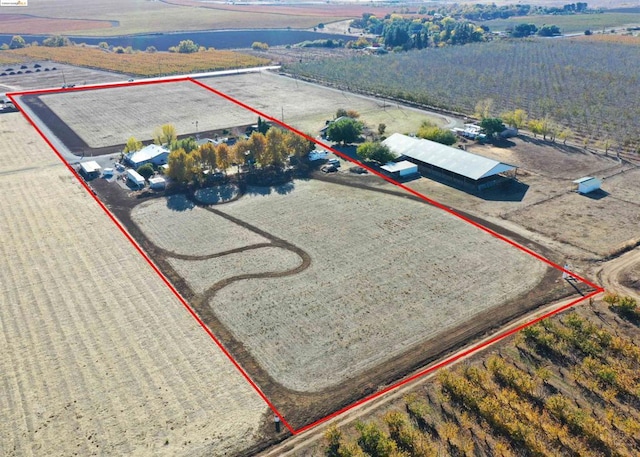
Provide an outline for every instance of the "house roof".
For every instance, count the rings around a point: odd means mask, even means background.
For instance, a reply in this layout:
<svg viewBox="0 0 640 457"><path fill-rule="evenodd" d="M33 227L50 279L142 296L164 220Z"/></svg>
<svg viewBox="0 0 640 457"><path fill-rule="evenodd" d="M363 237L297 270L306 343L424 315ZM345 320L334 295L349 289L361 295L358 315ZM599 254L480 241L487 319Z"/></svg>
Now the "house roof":
<svg viewBox="0 0 640 457"><path fill-rule="evenodd" d="M380 168L390 173L400 172L407 170L417 169L417 165L411 162L407 161L402 161L398 162L390 162Z"/></svg>
<svg viewBox="0 0 640 457"><path fill-rule="evenodd" d="M582 177L584 178L580 178L573 181L573 183L580 184L587 182L592 180L599 181L597 178L591 177Z"/></svg>
<svg viewBox="0 0 640 457"><path fill-rule="evenodd" d="M84 173L90 174L98 171L102 168L101 167L96 161L89 161L85 162L82 162L80 165Z"/></svg>
<svg viewBox="0 0 640 457"><path fill-rule="evenodd" d="M398 157L405 157L429 164L471 179L477 180L515 169L515 166L435 142L428 140L411 137L396 133L382 142Z"/></svg>
<svg viewBox="0 0 640 457"><path fill-rule="evenodd" d="M127 154L127 160L133 163L140 163L152 160L156 157L169 152L165 147L154 144L149 145L144 147L140 150Z"/></svg>

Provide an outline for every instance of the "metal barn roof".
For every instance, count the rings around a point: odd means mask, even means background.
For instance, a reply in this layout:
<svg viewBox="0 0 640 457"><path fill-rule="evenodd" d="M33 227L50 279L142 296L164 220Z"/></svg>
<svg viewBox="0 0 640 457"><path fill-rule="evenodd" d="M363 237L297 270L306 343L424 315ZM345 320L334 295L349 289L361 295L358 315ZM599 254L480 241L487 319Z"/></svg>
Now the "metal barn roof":
<svg viewBox="0 0 640 457"><path fill-rule="evenodd" d="M133 164L137 164L153 160L154 158L163 154L168 154L169 151L165 147L154 144L149 145L144 147L141 150L133 152L127 155L127 159Z"/></svg>
<svg viewBox="0 0 640 457"><path fill-rule="evenodd" d="M95 161L89 161L85 162L82 162L80 165L84 173L89 174L96 172L98 172L101 168L99 164Z"/></svg>
<svg viewBox="0 0 640 457"><path fill-rule="evenodd" d="M504 163L475 154L428 140L411 137L396 133L382 142L398 157L402 156L426 163L471 179L477 180L515 169L515 166Z"/></svg>
<svg viewBox="0 0 640 457"><path fill-rule="evenodd" d="M411 162L407 161L402 161L398 162L390 162L380 168L390 173L399 172L409 170L413 170L417 171L417 165Z"/></svg>

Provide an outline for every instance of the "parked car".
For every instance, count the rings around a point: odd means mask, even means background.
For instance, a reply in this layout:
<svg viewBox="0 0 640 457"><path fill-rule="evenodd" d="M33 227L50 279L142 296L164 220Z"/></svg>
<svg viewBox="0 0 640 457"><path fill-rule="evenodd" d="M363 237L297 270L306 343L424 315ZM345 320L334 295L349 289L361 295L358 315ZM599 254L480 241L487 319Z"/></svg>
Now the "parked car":
<svg viewBox="0 0 640 457"><path fill-rule="evenodd" d="M349 169L349 170L351 173L362 174L367 174L368 172L366 169L360 166L354 166Z"/></svg>
<svg viewBox="0 0 640 457"><path fill-rule="evenodd" d="M327 163L328 165L332 165L337 168L339 168L341 165L339 160L337 159L329 159Z"/></svg>
<svg viewBox="0 0 640 457"><path fill-rule="evenodd" d="M339 170L333 165L328 164L321 167L321 171L325 173L331 173L336 172Z"/></svg>

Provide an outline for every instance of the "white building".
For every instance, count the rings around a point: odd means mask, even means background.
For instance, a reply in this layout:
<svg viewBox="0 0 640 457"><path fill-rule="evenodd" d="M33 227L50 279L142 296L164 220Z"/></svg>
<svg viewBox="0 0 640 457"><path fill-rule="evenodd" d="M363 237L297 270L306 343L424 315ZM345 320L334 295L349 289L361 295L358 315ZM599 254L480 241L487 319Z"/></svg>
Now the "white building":
<svg viewBox="0 0 640 457"><path fill-rule="evenodd" d="M142 176L134 170L132 169L127 169L126 174L128 180L135 185L140 188L143 188L145 185L145 180L143 176Z"/></svg>
<svg viewBox="0 0 640 457"><path fill-rule="evenodd" d="M402 178L413 175L418 174L418 165L408 161L402 161L398 162L390 162L380 168L385 171L391 175L397 177Z"/></svg>
<svg viewBox="0 0 640 457"><path fill-rule="evenodd" d="M131 166L137 169L139 167L147 163L151 163L158 166L166 164L168 160L169 150L165 147L154 144L143 147L141 150L129 153L125 157L126 162Z"/></svg>
<svg viewBox="0 0 640 457"><path fill-rule="evenodd" d="M578 185L577 191L581 194L586 194L600 189L601 183L599 179L592 177L583 177L572 182Z"/></svg>

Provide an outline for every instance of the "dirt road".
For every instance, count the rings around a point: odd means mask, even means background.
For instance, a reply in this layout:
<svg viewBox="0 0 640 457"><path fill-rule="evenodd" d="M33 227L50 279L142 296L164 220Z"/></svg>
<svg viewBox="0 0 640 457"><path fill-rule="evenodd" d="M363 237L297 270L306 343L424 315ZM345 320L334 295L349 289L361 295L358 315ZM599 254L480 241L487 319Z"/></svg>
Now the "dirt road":
<svg viewBox="0 0 640 457"><path fill-rule="evenodd" d="M605 263L599 269L596 274L598 281L608 292L617 293L621 295L633 297L640 302L640 293L636 290L626 287L620 283L620 278L622 273L640 263L640 247L636 247L635 249L630 251L615 259Z"/></svg>

